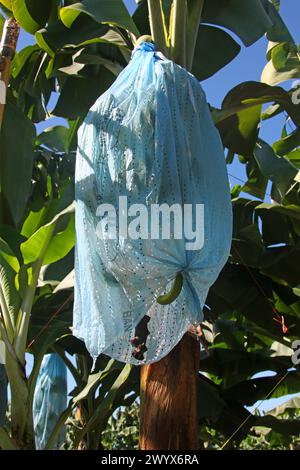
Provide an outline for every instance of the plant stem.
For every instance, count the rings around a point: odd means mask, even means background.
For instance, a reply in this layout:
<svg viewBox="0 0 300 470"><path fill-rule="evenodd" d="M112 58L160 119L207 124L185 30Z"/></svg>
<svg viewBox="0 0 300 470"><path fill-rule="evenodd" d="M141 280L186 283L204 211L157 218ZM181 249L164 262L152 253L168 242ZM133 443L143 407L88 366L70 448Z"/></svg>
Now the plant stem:
<svg viewBox="0 0 300 470"><path fill-rule="evenodd" d="M0 448L3 450L19 450L18 446L15 444L13 440L9 435L5 428L1 427L0 430Z"/></svg>
<svg viewBox="0 0 300 470"><path fill-rule="evenodd" d="M16 332L15 347L16 352L19 359L24 364L28 329L31 312L32 307L36 289L40 270L42 264L39 259L34 265L32 278L30 284L27 289L26 294L21 306L20 317L21 315L18 331Z"/></svg>
<svg viewBox="0 0 300 470"><path fill-rule="evenodd" d="M168 45L168 38L167 33L162 6L161 0L148 0L149 20L152 38L156 45L157 49L161 51L163 54L167 55Z"/></svg>
<svg viewBox="0 0 300 470"><path fill-rule="evenodd" d="M23 364L25 361L25 354L29 324L31 312L35 294L36 289L40 272L47 249L52 237L56 225L55 223L50 227L49 227L47 235L44 241L44 245L41 251L39 258L34 262L33 269L32 278L27 290L21 306L20 319L17 323L18 329L16 333L15 345L15 349L19 359Z"/></svg>
<svg viewBox="0 0 300 470"><path fill-rule="evenodd" d="M6 369L11 391L11 430L12 436L19 445L23 448L34 448L34 440L32 423L27 421L28 411L28 390L27 381L25 373L25 369L17 358L17 360L9 354L6 355Z"/></svg>
<svg viewBox="0 0 300 470"><path fill-rule="evenodd" d="M189 3L187 25L186 48L187 66L187 70L191 71L193 63L195 50L201 17L205 0L190 0Z"/></svg>
<svg viewBox="0 0 300 470"><path fill-rule="evenodd" d="M170 43L171 49L171 57L173 61L182 66L186 68L186 34L187 12L187 0L173 0L173 7L171 27Z"/></svg>

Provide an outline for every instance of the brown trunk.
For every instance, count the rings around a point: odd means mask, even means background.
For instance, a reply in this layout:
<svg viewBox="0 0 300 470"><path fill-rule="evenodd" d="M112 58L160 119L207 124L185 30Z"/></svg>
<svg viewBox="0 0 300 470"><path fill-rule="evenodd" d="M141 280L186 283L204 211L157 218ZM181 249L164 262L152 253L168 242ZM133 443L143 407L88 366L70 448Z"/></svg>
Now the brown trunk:
<svg viewBox="0 0 300 470"><path fill-rule="evenodd" d="M198 446L198 427L197 408L199 363L200 347L196 339L191 334L185 334L177 346L164 358L158 362L153 364L142 366L141 371L141 413L140 436L140 449L145 450L196 450Z"/></svg>
<svg viewBox="0 0 300 470"><path fill-rule="evenodd" d="M2 124L5 106L6 98L5 100L6 90L9 82L10 72L10 67L11 61L15 53L17 43L19 35L19 26L17 22L14 18L9 18L5 23L3 31L0 47L0 71L1 75L0 92L0 129Z"/></svg>

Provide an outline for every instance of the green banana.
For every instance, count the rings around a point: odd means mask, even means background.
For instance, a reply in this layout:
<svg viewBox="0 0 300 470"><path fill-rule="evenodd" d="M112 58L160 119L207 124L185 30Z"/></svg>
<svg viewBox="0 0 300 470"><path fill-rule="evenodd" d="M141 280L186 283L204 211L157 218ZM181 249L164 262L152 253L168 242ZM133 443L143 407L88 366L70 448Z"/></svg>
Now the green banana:
<svg viewBox="0 0 300 470"><path fill-rule="evenodd" d="M172 303L179 295L182 289L183 283L183 277L181 273L178 273L176 277L173 285L170 291L167 293L158 297L157 302L161 305L167 305Z"/></svg>

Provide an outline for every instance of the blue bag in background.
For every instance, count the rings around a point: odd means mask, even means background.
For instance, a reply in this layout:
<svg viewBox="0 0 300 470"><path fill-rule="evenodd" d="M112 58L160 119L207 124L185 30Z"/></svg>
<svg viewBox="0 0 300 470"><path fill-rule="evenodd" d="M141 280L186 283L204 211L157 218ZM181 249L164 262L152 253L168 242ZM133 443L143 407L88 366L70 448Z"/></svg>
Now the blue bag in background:
<svg viewBox="0 0 300 470"><path fill-rule="evenodd" d="M38 451L44 449L53 430L61 414L67 408L67 370L65 364L58 354L46 354L43 359L39 373L34 395L33 408L33 412L36 447ZM64 428L60 434L53 448L58 449L65 440L66 432Z"/></svg>

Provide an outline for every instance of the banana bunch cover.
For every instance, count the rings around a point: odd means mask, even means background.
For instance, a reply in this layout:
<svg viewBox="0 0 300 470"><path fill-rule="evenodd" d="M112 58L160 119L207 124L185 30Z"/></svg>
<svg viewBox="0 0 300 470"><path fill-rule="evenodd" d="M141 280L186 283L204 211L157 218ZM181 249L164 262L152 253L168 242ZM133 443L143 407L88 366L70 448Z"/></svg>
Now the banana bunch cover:
<svg viewBox="0 0 300 470"><path fill-rule="evenodd" d="M34 395L33 408L33 412L35 435L36 447L39 451L44 449L53 430L61 414L67 408L67 370L65 364L58 354L46 354L43 359L39 373ZM58 449L65 439L65 429L63 429L55 443L54 448Z"/></svg>
<svg viewBox="0 0 300 470"><path fill-rule="evenodd" d="M154 44L146 42L135 48L130 62L113 84L93 105L80 129L76 166L76 228L74 334L83 340L94 360L101 352L124 362L139 364L157 361L167 354L178 342L191 324L200 323L203 318L202 310L210 287L214 282L228 257L231 243L232 223L230 193L222 144L218 132L214 126L202 87L194 76L155 50ZM169 208L187 208L187 215L192 218L191 230L181 230L184 224L179 212L170 210L170 227L157 229L153 221L162 204ZM157 302L170 289L179 275L182 282L178 291L171 301ZM132 353L136 341L139 348L139 354ZM139 345L139 336L144 341Z"/></svg>

